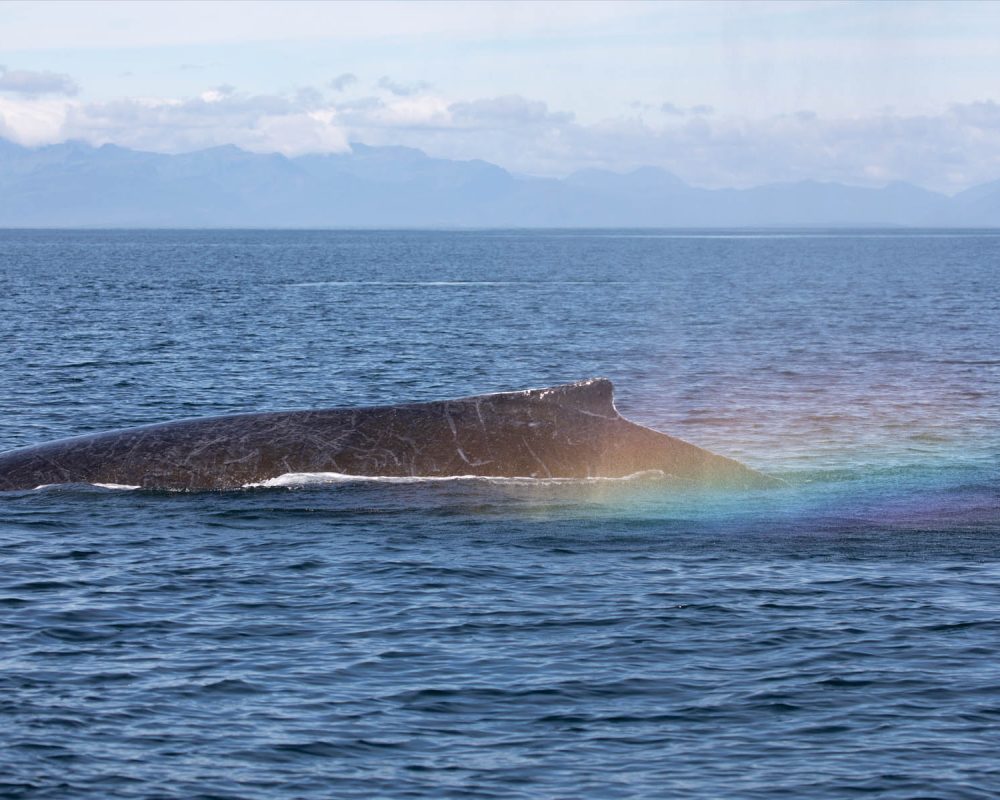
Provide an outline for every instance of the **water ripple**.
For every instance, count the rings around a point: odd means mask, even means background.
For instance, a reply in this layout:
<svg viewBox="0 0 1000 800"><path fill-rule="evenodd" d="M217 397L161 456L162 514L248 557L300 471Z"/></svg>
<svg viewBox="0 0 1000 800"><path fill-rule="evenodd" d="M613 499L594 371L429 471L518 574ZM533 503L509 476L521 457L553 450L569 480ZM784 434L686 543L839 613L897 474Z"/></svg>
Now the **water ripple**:
<svg viewBox="0 0 1000 800"><path fill-rule="evenodd" d="M995 234L615 234L587 232L20 232L0 232L1 447L191 415L437 398L609 374L623 413L781 475L789 485L773 493L704 493L649 476L623 482L356 481L332 476L226 493L166 493L71 485L0 496L0 798L498 798L879 797L993 798L1000 783L995 734L1000 720L1000 360L1000 293L994 272L1000 241Z"/></svg>

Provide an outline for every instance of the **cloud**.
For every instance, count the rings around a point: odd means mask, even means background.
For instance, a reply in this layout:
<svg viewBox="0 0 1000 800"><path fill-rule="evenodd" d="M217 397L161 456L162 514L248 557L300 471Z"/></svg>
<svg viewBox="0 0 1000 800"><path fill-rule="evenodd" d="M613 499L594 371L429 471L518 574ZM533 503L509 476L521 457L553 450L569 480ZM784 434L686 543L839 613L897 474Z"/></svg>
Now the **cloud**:
<svg viewBox="0 0 1000 800"><path fill-rule="evenodd" d="M410 96L431 88L431 84L424 81L417 81L409 83L404 83L395 81L384 75L378 82L377 86L397 96Z"/></svg>
<svg viewBox="0 0 1000 800"><path fill-rule="evenodd" d="M51 98L12 99L0 95L0 136L26 146L36 146L63 141L68 138L65 127L67 108L76 101Z"/></svg>
<svg viewBox="0 0 1000 800"><path fill-rule="evenodd" d="M891 181L905 181L941 191L955 191L1000 177L1000 105L991 101L953 106L936 114L906 115L886 112L852 117L826 117L809 110L757 119L686 111L655 124L636 117L580 122L566 112L551 112L544 103L523 99L493 98L450 103L448 122L407 129L366 126L364 113L349 120L352 139L372 144L407 144L441 157L489 160L515 172L557 176L591 166L624 172L646 164L667 169L693 185L709 187L750 186L783 181L818 180L860 185L882 185Z"/></svg>
<svg viewBox="0 0 1000 800"><path fill-rule="evenodd" d="M386 101L376 98L366 98L361 102L343 109L345 123L358 133L361 142L371 132L386 132L392 135L406 135L406 131L415 131L427 129L447 131L453 128L447 101L439 97L425 95L417 97L393 97Z"/></svg>
<svg viewBox="0 0 1000 800"><path fill-rule="evenodd" d="M338 92L342 91L351 86L358 83L359 79L352 73L342 73L330 81L328 85L329 87Z"/></svg>
<svg viewBox="0 0 1000 800"><path fill-rule="evenodd" d="M963 123L982 130L991 130L1000 128L1000 105L992 100L987 100L963 104L952 104L950 111Z"/></svg>
<svg viewBox="0 0 1000 800"><path fill-rule="evenodd" d="M226 98L230 97L236 93L236 88L229 84L222 84L206 91L200 94L199 97L203 102L218 102Z"/></svg>
<svg viewBox="0 0 1000 800"><path fill-rule="evenodd" d="M328 110L261 117L256 121L246 141L241 144L244 148L260 152L279 152L289 156L311 153L347 152L350 148L346 133L337 123L336 112Z"/></svg>
<svg viewBox="0 0 1000 800"><path fill-rule="evenodd" d="M74 96L79 92L79 88L69 75L45 71L10 70L0 64L0 92L10 92L26 97L35 97L43 95L53 95Z"/></svg>
<svg viewBox="0 0 1000 800"><path fill-rule="evenodd" d="M454 103L449 106L449 110L456 121L489 126L517 126L546 124L559 125L571 122L575 116L569 112L550 112L546 103L527 99L518 95L507 95L499 97Z"/></svg>
<svg viewBox="0 0 1000 800"><path fill-rule="evenodd" d="M203 91L199 96L182 100L163 98L131 98L102 103L76 104L68 107L63 128L68 138L82 139L96 145L109 142L137 149L164 152L182 152L229 144L256 152L278 152L288 155L317 152L343 152L349 149L348 138L335 109L321 106L321 95L314 89L301 89L290 95L246 95L227 84Z"/></svg>
<svg viewBox="0 0 1000 800"><path fill-rule="evenodd" d="M316 88L307 86L297 89L294 93L292 101L293 105L301 109L314 111L318 110L322 110L328 107L327 103L322 92Z"/></svg>
<svg viewBox="0 0 1000 800"><path fill-rule="evenodd" d="M660 111L665 114L671 116L685 116L689 115L700 116L708 116L715 113L715 107L704 104L697 104L686 108L677 105L671 102L663 102L660 107Z"/></svg>
<svg viewBox="0 0 1000 800"><path fill-rule="evenodd" d="M645 165L664 167L696 187L746 186L808 179L872 185L900 180L949 192L1000 178L1000 103L991 99L952 105L932 113L906 114L887 109L853 116L826 115L805 109L756 119L676 105L661 115L582 120L541 100L513 94L494 97L449 98L430 89L406 96L390 92L334 100L313 86L277 94L249 94L223 83L186 98L134 97L94 103L63 96L0 95L0 135L28 146L75 139L162 152L182 152L231 143L256 152L306 153L347 152L350 142L417 147L436 157L488 160L517 173L560 176L588 166L624 171Z"/></svg>

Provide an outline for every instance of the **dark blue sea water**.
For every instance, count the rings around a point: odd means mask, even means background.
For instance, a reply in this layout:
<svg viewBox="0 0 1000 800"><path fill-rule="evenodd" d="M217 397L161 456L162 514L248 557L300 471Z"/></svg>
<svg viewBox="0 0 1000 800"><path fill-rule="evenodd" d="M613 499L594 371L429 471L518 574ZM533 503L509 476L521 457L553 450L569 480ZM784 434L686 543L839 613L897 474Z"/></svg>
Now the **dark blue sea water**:
<svg viewBox="0 0 1000 800"><path fill-rule="evenodd" d="M845 798L994 798L1000 792L1000 234L988 232L687 233L615 232L6 232L0 232L0 450L102 429L216 413L421 400L538 386L601 375L614 379L622 414L784 478L788 488L752 493L684 492L650 476L617 483L476 482L398 483L364 481L191 494L67 487L0 494L0 796L7 798Z"/></svg>

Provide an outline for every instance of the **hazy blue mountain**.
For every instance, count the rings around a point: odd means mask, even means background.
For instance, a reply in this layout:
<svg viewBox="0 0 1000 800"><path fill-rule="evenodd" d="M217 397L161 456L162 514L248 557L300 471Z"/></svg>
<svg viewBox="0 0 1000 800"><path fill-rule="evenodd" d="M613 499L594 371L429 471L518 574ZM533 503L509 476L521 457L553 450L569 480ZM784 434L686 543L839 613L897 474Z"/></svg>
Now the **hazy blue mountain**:
<svg viewBox="0 0 1000 800"><path fill-rule="evenodd" d="M636 169L628 173L617 173L605 170L595 169L581 170L570 175L563 181L573 187L610 193L629 194L639 193L654 194L668 193L682 191L690 187L678 177L660 168L648 166Z"/></svg>
<svg viewBox="0 0 1000 800"><path fill-rule="evenodd" d="M818 226L829 225L911 225L934 224L941 219L949 205L949 197L908 184L899 182L876 189L813 181L803 181L794 183L779 183L742 190L719 190L712 199L721 218L733 220L730 224L764 225L781 224Z"/></svg>
<svg viewBox="0 0 1000 800"><path fill-rule="evenodd" d="M301 227L430 227L575 226L677 227L936 225L985 226L1000 224L1000 182L975 187L952 198L901 182L875 189L812 181L773 184L747 189L706 189L693 187L663 169L645 166L625 174L589 168L559 180L515 175L489 162L438 159L412 148L353 145L350 153L288 157L277 154L254 154L230 145L177 155L141 152L110 145L95 147L77 142L28 149L0 138L0 226Z"/></svg>
<svg viewBox="0 0 1000 800"><path fill-rule="evenodd" d="M952 220L960 220L956 224L990 227L995 226L1000 218L1000 180L975 186L954 196L949 212Z"/></svg>

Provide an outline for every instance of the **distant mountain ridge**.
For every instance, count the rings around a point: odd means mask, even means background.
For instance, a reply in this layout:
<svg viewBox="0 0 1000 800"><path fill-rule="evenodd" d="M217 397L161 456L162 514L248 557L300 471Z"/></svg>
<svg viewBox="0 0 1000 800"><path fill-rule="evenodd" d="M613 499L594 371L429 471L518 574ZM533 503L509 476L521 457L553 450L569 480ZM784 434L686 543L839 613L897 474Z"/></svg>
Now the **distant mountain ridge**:
<svg viewBox="0 0 1000 800"><path fill-rule="evenodd" d="M562 179L518 176L486 161L436 159L414 148L353 145L350 153L288 157L278 154L258 154L227 146L173 155L137 151L112 145L94 147L77 141L31 149L0 139L0 227L692 227L869 226L990 227L1000 225L1000 180L977 186L951 197L902 182L871 188L812 181L770 184L747 189L697 189L658 167L642 167L625 174L595 169L581 170Z"/></svg>

